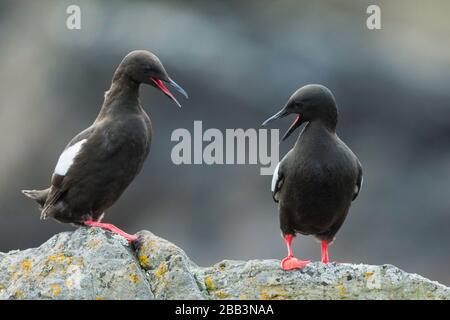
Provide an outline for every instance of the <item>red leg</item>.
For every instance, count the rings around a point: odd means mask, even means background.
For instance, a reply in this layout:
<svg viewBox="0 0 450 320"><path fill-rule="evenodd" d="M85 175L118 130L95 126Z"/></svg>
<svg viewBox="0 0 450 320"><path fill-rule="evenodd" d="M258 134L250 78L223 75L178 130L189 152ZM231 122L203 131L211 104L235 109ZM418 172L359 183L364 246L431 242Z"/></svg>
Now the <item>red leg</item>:
<svg viewBox="0 0 450 320"><path fill-rule="evenodd" d="M293 235L289 234L284 236L284 238L287 248L288 252L288 256L284 258L281 262L281 266L283 270L301 269L305 266L310 262L309 260L305 261L300 260L296 258L293 256L292 245Z"/></svg>
<svg viewBox="0 0 450 320"><path fill-rule="evenodd" d="M90 219L91 220L87 220L83 223L87 226L94 227L98 227L116 234L120 235L126 239L130 243L137 240L139 238L135 235L131 235L118 228L112 224L98 222Z"/></svg>
<svg viewBox="0 0 450 320"><path fill-rule="evenodd" d="M322 263L327 264L329 263L328 248L328 242L324 240L322 240L321 245L321 249Z"/></svg>

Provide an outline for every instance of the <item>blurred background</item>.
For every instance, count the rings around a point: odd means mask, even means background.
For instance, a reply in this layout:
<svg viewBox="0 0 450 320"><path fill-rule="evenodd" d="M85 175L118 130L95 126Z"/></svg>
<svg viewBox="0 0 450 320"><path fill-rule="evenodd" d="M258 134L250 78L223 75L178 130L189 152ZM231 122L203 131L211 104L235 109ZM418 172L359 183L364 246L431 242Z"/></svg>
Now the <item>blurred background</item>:
<svg viewBox="0 0 450 320"><path fill-rule="evenodd" d="M338 134L360 158L364 169L364 186L334 244L330 249L331 259L343 262L378 264L389 263L449 285L450 241L450 41L450 3L446 1L297 1L189 1L0 1L0 252L37 246L56 233L74 228L50 220L42 222L35 204L21 195L20 189L47 187L57 159L68 141L95 120L116 66L130 50L147 49L158 55L172 78L185 88L191 96L180 109L162 94L147 86L141 88L142 102L153 121L155 134L151 152L142 172L105 218L130 232L146 229L181 246L194 261L204 266L225 259L283 258L286 252L279 230L277 207L272 200L270 189L271 176L260 176L260 165L173 165L170 158L173 145L169 138L174 129L185 128L193 132L193 120L203 120L203 128L258 128L261 122L278 110L296 89L308 83L322 83L333 91L340 107ZM320 260L320 245L311 237L300 236L295 243L295 253L301 258ZM366 27L366 9L369 4L381 5L382 30L369 31ZM66 7L74 3L81 7L81 30L66 29ZM291 148L295 140L294 136L280 145L280 158ZM284 132L293 119L285 119L272 126Z"/></svg>

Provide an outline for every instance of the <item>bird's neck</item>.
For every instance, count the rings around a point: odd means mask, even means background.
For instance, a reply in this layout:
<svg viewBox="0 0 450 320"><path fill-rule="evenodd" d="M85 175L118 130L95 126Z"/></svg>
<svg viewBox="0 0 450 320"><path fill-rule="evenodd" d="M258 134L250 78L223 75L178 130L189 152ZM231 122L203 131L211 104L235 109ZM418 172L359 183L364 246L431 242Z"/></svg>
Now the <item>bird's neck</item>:
<svg viewBox="0 0 450 320"><path fill-rule="evenodd" d="M109 90L105 92L105 96L103 105L99 115L100 118L107 113L113 111L125 111L125 109L134 109L138 110L140 108L139 99L139 90L140 84L131 79L130 77L125 74L120 72L116 72L114 76Z"/></svg>
<svg viewBox="0 0 450 320"><path fill-rule="evenodd" d="M314 116L309 119L311 124L316 127L323 127L328 130L332 132L336 132L336 128L338 120L338 112L336 104L334 103L323 103L318 111Z"/></svg>
<svg viewBox="0 0 450 320"><path fill-rule="evenodd" d="M330 112L325 115L322 116L311 121L310 122L313 128L322 129L324 129L332 133L336 133L337 119L337 110L335 109L334 108L333 112Z"/></svg>
<svg viewBox="0 0 450 320"><path fill-rule="evenodd" d="M140 84L129 77L129 76L122 72L116 72L113 78L110 89L105 93L105 104L109 104L115 100L120 99L135 100L137 101L139 97L139 88Z"/></svg>
<svg viewBox="0 0 450 320"><path fill-rule="evenodd" d="M302 148L300 145L302 145L305 138L309 135L310 139L304 141L311 141L313 144L320 136L327 137L331 137L336 135L336 125L332 126L323 122L319 120L309 121L308 123L299 135L296 142L295 147L300 153Z"/></svg>

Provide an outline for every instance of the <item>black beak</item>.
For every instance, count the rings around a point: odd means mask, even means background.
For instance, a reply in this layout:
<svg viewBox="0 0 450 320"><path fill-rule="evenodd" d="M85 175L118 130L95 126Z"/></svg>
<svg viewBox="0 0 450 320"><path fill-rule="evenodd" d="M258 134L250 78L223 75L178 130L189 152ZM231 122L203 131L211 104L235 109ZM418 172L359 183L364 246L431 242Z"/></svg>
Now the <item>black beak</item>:
<svg viewBox="0 0 450 320"><path fill-rule="evenodd" d="M269 123L277 119L282 118L288 115L289 114L284 108L281 110L276 114L264 121L261 126L265 126Z"/></svg>
<svg viewBox="0 0 450 320"><path fill-rule="evenodd" d="M299 127L302 123L301 115L299 113L296 118L285 134L281 140L282 141L286 140L295 130L295 129ZM284 107L282 110L281 110L276 114L269 118L261 124L263 125L261 126L265 126L269 123L277 119L282 118L290 114Z"/></svg>
<svg viewBox="0 0 450 320"><path fill-rule="evenodd" d="M179 85L173 80L170 77L168 83L176 90L180 93L187 99L189 98L187 92Z"/></svg>

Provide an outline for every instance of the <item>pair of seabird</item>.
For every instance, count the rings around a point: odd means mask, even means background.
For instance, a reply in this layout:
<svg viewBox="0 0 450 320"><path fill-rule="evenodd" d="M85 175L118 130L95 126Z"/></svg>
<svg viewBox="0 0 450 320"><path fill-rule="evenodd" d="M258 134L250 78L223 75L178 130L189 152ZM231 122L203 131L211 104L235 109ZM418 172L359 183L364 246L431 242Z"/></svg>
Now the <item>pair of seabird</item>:
<svg viewBox="0 0 450 320"><path fill-rule="evenodd" d="M41 209L41 219L53 218L61 222L103 228L123 236L130 242L136 240L136 236L128 234L113 225L101 222L104 212L113 205L139 172L149 152L152 138L152 125L149 117L143 109L139 100L139 89L141 82L159 89L179 106L178 102L164 84L169 84L187 98L186 92L169 77L159 59L151 52L139 50L129 53L121 62L114 74L111 87L106 93L103 105L94 123L71 140L59 158L52 177L50 187L43 190L23 190L24 194L38 202ZM320 85L309 85L297 90L283 109L264 123L292 114L297 114L296 119L283 138L284 140L303 123L308 123L294 146L276 167L272 183L273 199L279 203L281 229L288 248L288 255L282 262L282 269L301 268L309 262L293 257L291 243L296 233L313 234L322 241L322 262L329 263L327 248L344 221L351 203L358 195L362 182L362 169L357 157L336 135L337 109L333 95L328 89Z"/></svg>

